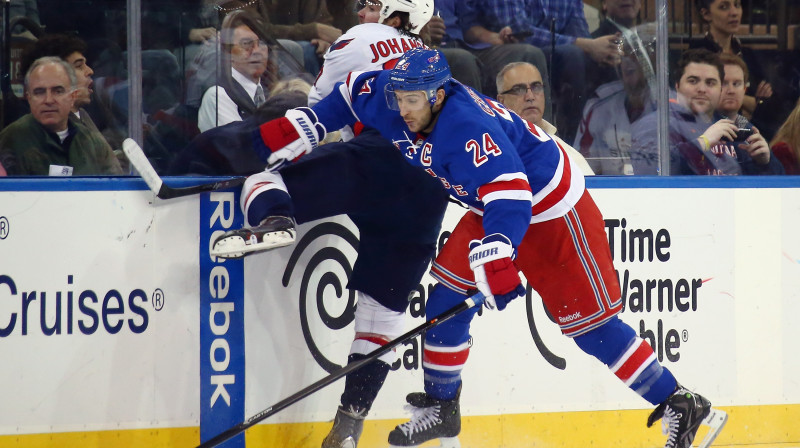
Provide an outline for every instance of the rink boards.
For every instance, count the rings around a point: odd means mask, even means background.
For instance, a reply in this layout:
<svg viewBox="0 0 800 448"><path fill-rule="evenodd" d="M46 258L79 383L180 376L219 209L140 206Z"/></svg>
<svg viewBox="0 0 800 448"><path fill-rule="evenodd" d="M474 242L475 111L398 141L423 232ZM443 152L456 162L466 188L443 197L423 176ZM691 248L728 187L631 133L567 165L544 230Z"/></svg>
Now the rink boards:
<svg viewBox="0 0 800 448"><path fill-rule="evenodd" d="M345 280L356 254L357 231L345 217L302 225L296 245L240 261L214 260L206 254L213 233L241 225L237 190L165 201L157 200L137 179L9 180L0 181L0 346L5 396L0 407L0 446L192 446L333 372L346 357L352 335L352 301ZM660 358L686 386L705 394L732 416L717 445L800 444L800 366L795 345L800 333L796 320L800 306L800 180L790 179L588 179L588 185L605 218L627 309L620 316L652 344ZM649 406L565 338L543 310L534 291L502 312L483 313L473 323L474 344L464 377L462 445L475 447L652 447L664 442L658 428L644 428ZM328 429L344 383L340 381L275 415L224 446L317 447ZM360 448L382 447L388 430L408 417L402 410L405 393L422 389L420 343L416 340L397 349L400 358L372 410ZM426 276L411 301L407 328L423 323L424 303L433 280ZM451 230L464 210L452 205L442 230Z"/></svg>

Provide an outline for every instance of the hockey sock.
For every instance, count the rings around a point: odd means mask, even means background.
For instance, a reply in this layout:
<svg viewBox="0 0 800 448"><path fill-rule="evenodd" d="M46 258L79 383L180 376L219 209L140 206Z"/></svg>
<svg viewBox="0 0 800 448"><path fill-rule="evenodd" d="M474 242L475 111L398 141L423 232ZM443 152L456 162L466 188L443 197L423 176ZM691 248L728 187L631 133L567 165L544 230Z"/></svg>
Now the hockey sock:
<svg viewBox="0 0 800 448"><path fill-rule="evenodd" d="M677 383L671 372L659 363L653 350L647 342L636 335L635 331L616 316L601 326L589 332L574 338L578 346L585 352L595 357L608 366L611 371L630 388L652 404L656 405L664 401L675 389Z"/></svg>
<svg viewBox="0 0 800 448"><path fill-rule="evenodd" d="M470 323L477 309L463 312L426 332L424 341L423 362L425 392L437 399L444 400L451 400L455 398L461 384L461 372L467 360L471 343L469 332ZM437 284L431 294L426 304L426 317L430 319L463 301L465 296L441 284Z"/></svg>
<svg viewBox="0 0 800 448"><path fill-rule="evenodd" d="M361 367L346 376L345 388L341 398L341 402L344 409L352 409L369 411L390 370L390 365L380 360L376 360ZM366 355L360 354L351 354L348 358L349 363L355 362L366 357Z"/></svg>
<svg viewBox="0 0 800 448"><path fill-rule="evenodd" d="M253 225L257 225L264 219L270 216L279 216L294 217L294 210L292 201L288 193L280 189L275 188L260 192L249 204L247 210L247 221Z"/></svg>

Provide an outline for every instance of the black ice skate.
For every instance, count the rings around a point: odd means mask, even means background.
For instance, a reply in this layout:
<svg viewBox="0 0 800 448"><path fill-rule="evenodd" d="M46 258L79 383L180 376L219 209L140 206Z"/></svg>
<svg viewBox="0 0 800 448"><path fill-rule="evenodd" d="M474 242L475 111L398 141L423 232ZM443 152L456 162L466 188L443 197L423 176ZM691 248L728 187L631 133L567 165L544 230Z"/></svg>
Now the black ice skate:
<svg viewBox="0 0 800 448"><path fill-rule="evenodd" d="M407 396L408 405L404 408L412 412L412 417L410 421L397 426L389 435L388 440L390 448L407 447L415 447L429 440L438 439L442 448L460 448L460 443L457 436L460 432L461 426L459 398L460 391L453 400L448 401L436 399L424 393L412 393Z"/></svg>
<svg viewBox="0 0 800 448"><path fill-rule="evenodd" d="M709 431L700 444L699 448L706 448L710 446L727 421L727 414L723 411L712 408L710 402L705 398L678 385L677 390L664 402L659 405L650 415L647 423L648 427L652 426L656 420L661 419L663 433L668 437L665 448L690 448L697 432L701 424L708 426Z"/></svg>
<svg viewBox="0 0 800 448"><path fill-rule="evenodd" d="M213 242L210 251L210 255L224 258L240 258L253 253L269 250L289 245L294 243L296 234L295 225L292 218L281 216L270 216L261 221L258 226L250 228L243 228L226 232Z"/></svg>
<svg viewBox="0 0 800 448"><path fill-rule="evenodd" d="M333 427L322 443L322 448L356 448L363 428L364 420L367 414L365 410L349 409L345 409L340 406L335 417Z"/></svg>

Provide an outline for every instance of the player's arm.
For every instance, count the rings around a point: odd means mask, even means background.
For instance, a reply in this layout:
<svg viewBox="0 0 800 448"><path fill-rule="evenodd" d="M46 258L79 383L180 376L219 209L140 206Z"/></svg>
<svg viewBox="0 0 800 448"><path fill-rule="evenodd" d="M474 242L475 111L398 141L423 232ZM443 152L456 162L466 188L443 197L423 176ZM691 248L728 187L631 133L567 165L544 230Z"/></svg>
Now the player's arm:
<svg viewBox="0 0 800 448"><path fill-rule="evenodd" d="M361 74L353 73L347 83L340 83L335 87L334 92L316 104L313 108L303 107L288 110L285 116L262 124L253 133L254 148L261 159L274 169L288 162L294 161L316 148L325 136L328 130L337 130L347 125L352 125L359 120L351 96L354 89L359 89L360 85L371 78L370 73Z"/></svg>
<svg viewBox="0 0 800 448"><path fill-rule="evenodd" d="M524 290L514 261L518 247L530 223L532 197L526 176L522 173L505 173L478 189L479 197L484 204L483 223L485 238L470 241L469 263L474 275L476 286L486 297L485 304L488 308L503 310L510 301L524 294Z"/></svg>
<svg viewBox="0 0 800 448"><path fill-rule="evenodd" d="M323 64L313 86L309 94L308 103L309 107L313 107L318 102L332 93L337 82L346 78L349 72L357 68L357 66L365 57L356 50L361 42L355 41L354 37L348 34L344 34L332 44L325 55Z"/></svg>
<svg viewBox="0 0 800 448"><path fill-rule="evenodd" d="M479 199L483 205L483 225L485 237L470 242L469 264L474 274L477 288L487 297L485 304L490 308L504 309L508 302L525 293L513 261L516 256L516 250L529 226L532 213L532 195L523 164L511 142L502 131L491 129L486 132L479 132L466 142L464 152L470 158L459 160L461 166L454 167L460 172L470 173Z"/></svg>

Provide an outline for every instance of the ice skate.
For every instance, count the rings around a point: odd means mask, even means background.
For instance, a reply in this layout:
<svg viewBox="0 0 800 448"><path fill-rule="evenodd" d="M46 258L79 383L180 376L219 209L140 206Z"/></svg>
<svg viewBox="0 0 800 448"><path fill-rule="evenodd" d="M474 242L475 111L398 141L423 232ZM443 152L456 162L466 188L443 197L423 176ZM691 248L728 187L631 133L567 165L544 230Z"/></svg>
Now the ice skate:
<svg viewBox="0 0 800 448"><path fill-rule="evenodd" d="M296 234L295 225L293 219L283 216L270 216L261 221L257 227L243 228L226 232L214 241L211 246L210 255L223 258L240 258L253 253L269 250L289 245L294 243Z"/></svg>
<svg viewBox="0 0 800 448"><path fill-rule="evenodd" d="M461 426L459 398L460 392L455 398L449 401L435 399L424 393L412 393L407 396L408 405L404 408L412 412L412 417L410 421L397 426L389 435L388 440L391 448L408 447L415 447L427 441L438 439L442 448L460 448L460 443L457 436L460 432Z"/></svg>
<svg viewBox="0 0 800 448"><path fill-rule="evenodd" d="M700 444L699 448L706 448L711 445L727 421L727 414L723 411L712 408L710 402L703 397L680 386L664 403L658 406L651 414L648 419L648 427L652 426L658 418L662 420L662 431L668 437L665 448L690 448L697 432L701 424L708 426L709 431Z"/></svg>
<svg viewBox="0 0 800 448"><path fill-rule="evenodd" d="M356 448L362 431L365 417L367 413L363 410L349 409L345 409L340 406L335 417L333 427L322 443L322 448Z"/></svg>

